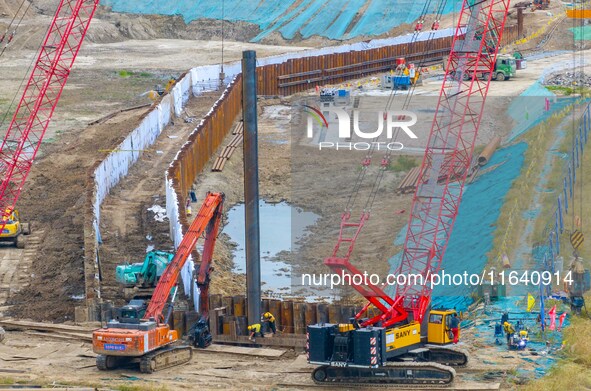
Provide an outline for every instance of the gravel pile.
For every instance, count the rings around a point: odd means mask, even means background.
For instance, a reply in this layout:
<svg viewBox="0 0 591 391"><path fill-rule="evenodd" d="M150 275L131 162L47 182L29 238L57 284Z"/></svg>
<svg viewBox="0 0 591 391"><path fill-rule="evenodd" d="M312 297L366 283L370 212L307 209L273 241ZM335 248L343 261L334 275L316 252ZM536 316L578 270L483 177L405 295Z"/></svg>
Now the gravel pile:
<svg viewBox="0 0 591 391"><path fill-rule="evenodd" d="M554 86L570 86L568 87L576 86L580 86L591 87L591 76L579 71L580 72L568 72L564 73L556 74L552 76L546 81L545 85Z"/></svg>

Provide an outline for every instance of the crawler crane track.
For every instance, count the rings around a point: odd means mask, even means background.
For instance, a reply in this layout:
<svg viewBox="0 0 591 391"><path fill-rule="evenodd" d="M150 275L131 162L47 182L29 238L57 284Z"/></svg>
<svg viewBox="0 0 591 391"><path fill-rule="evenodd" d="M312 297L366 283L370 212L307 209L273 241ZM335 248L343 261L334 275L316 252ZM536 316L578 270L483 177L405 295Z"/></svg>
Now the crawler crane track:
<svg viewBox="0 0 591 391"><path fill-rule="evenodd" d="M449 387L452 384L455 377L455 370L447 366L431 362L427 363L415 362L389 362L385 365L378 368L364 368L325 366L321 366L315 369L312 373L312 380L319 385L335 385L347 387L397 387L404 388L412 385L413 388L424 388L428 389Z"/></svg>

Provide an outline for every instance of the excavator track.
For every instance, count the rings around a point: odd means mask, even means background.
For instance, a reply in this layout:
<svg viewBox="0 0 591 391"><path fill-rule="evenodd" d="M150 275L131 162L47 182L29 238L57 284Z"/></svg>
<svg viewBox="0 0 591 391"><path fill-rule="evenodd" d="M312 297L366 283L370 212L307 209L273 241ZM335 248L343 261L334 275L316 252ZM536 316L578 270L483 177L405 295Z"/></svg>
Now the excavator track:
<svg viewBox="0 0 591 391"><path fill-rule="evenodd" d="M453 367L465 367L468 363L468 352L462 349L456 347L450 346L428 345L424 346L429 349L429 360L437 363Z"/></svg>
<svg viewBox="0 0 591 391"><path fill-rule="evenodd" d="M190 361L192 357L192 348L189 346L171 346L162 348L142 356L140 360L140 371L143 373L150 373L186 363Z"/></svg>
<svg viewBox="0 0 591 391"><path fill-rule="evenodd" d="M96 358L96 365L99 370L112 370L127 364L131 361L131 357L119 356L114 356L99 354Z"/></svg>
<svg viewBox="0 0 591 391"><path fill-rule="evenodd" d="M389 362L385 365L378 368L367 368L324 366L317 367L312 373L312 379L317 385L352 387L395 387L406 388L411 385L414 388L426 388L428 389L449 387L453 382L455 375L455 370L451 367L436 363L428 362Z"/></svg>

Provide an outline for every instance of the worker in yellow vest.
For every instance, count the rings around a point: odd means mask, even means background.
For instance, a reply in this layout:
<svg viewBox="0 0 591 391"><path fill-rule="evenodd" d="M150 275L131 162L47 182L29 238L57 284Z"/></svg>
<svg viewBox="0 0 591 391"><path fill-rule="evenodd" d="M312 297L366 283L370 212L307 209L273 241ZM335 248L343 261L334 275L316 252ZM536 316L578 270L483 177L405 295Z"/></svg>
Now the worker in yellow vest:
<svg viewBox="0 0 591 391"><path fill-rule="evenodd" d="M268 325L274 335L276 334L276 320L272 313L268 312L266 312L262 315L261 319L263 322L268 323Z"/></svg>
<svg viewBox="0 0 591 391"><path fill-rule="evenodd" d="M262 337L264 337L261 331L261 325L262 324L259 323L255 324L248 326L248 331L250 332L249 339L250 341L255 342L256 342L256 336L258 335Z"/></svg>

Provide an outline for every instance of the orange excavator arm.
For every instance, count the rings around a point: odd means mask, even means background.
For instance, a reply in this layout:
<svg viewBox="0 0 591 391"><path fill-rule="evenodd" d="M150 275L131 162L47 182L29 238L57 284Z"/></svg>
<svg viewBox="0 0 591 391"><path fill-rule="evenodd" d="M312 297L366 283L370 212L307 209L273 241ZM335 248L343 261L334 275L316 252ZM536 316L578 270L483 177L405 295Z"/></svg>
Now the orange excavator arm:
<svg viewBox="0 0 591 391"><path fill-rule="evenodd" d="M209 281L209 267L218 229L221 221L224 195L223 193L208 193L195 219L188 230L185 234L176 252L175 256L163 273L156 287L149 305L144 316L145 321L151 318L161 322L164 322L163 312L169 297L171 289L176 285L180 273L187 260L202 234L206 232L206 239L199 276L199 282ZM200 289L207 291L207 287L200 284Z"/></svg>

